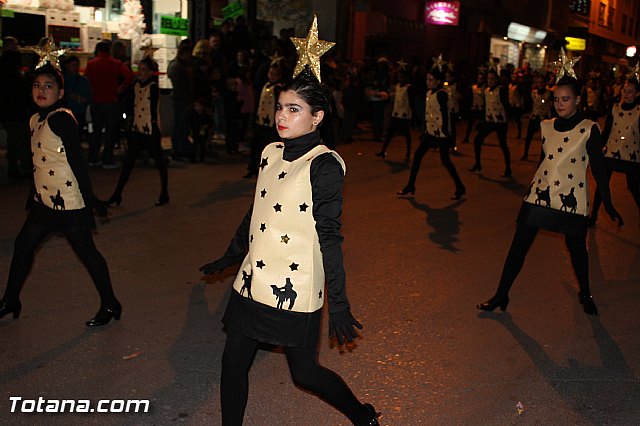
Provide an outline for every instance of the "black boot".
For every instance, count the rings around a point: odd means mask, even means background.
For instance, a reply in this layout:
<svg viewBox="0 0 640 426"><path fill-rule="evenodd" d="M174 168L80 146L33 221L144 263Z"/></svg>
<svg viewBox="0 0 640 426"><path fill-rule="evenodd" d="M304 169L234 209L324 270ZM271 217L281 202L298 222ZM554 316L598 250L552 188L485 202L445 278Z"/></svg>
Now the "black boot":
<svg viewBox="0 0 640 426"><path fill-rule="evenodd" d="M377 412L376 411L372 404L368 403L363 404L368 408L371 413L371 417L369 421L364 425L362 426L379 426L378 418L380 417L381 413Z"/></svg>
<svg viewBox="0 0 640 426"><path fill-rule="evenodd" d="M22 306L20 300L15 303L8 303L0 300L0 318L2 318L6 315L12 313L14 319L19 318L21 311Z"/></svg>
<svg viewBox="0 0 640 426"><path fill-rule="evenodd" d="M586 314L596 316L598 315L598 310L595 304L591 295L579 293L578 295L580 303L583 305L583 309Z"/></svg>
<svg viewBox="0 0 640 426"><path fill-rule="evenodd" d="M506 311L509 301L508 296L502 296L496 295L484 303L476 305L477 309L493 312L496 307L500 307L501 311Z"/></svg>
<svg viewBox="0 0 640 426"><path fill-rule="evenodd" d="M111 321L111 319L119 320L122 312L122 306L118 303L116 307L111 307L101 306L94 318L86 322L86 325L89 327L101 326L105 325Z"/></svg>

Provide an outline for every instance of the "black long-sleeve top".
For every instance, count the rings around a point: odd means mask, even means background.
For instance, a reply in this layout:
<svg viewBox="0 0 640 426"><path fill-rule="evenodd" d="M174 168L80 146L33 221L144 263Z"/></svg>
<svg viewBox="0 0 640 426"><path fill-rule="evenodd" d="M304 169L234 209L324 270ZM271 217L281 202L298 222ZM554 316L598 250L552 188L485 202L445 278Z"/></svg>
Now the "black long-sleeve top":
<svg viewBox="0 0 640 426"><path fill-rule="evenodd" d="M340 164L332 154L326 153L313 159L310 168L310 181L312 189L313 213L322 254L329 305L329 312L333 313L351 309L346 295L346 276L343 263L343 257L341 245L343 238L341 234L342 192L344 173ZM236 263L241 263L249 248L249 231L253 207L252 205L237 230L224 256ZM284 146L283 158L287 161L294 161L321 143L320 133L316 131L294 139L284 140Z"/></svg>

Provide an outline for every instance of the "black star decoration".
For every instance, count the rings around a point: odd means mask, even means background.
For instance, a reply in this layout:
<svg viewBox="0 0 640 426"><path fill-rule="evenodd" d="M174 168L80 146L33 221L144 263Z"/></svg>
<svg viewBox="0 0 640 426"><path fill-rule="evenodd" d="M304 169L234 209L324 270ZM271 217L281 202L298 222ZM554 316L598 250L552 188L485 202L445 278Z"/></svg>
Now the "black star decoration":
<svg viewBox="0 0 640 426"><path fill-rule="evenodd" d="M261 160L260 167L262 171L268 164L268 157L266 158L262 158Z"/></svg>
<svg viewBox="0 0 640 426"><path fill-rule="evenodd" d="M575 164L577 160L576 158L573 158L570 160L572 164Z"/></svg>
<svg viewBox="0 0 640 426"><path fill-rule="evenodd" d="M250 242L253 242L254 237L252 233L250 236Z"/></svg>
<svg viewBox="0 0 640 426"><path fill-rule="evenodd" d="M299 204L300 212L306 212L306 211L309 206L304 203L300 205Z"/></svg>
<svg viewBox="0 0 640 426"><path fill-rule="evenodd" d="M583 188L584 187L584 183L582 182L580 182L579 185L580 188Z"/></svg>
<svg viewBox="0 0 640 426"><path fill-rule="evenodd" d="M538 179L537 183L540 184L542 183L542 179Z"/></svg>
<svg viewBox="0 0 640 426"><path fill-rule="evenodd" d="M281 242L287 244L288 244L288 243L290 239L286 233L285 235L281 236Z"/></svg>
<svg viewBox="0 0 640 426"><path fill-rule="evenodd" d="M60 153L64 153L65 152L65 148L63 147L59 147L57 151Z"/></svg>
<svg viewBox="0 0 640 426"><path fill-rule="evenodd" d="M544 172L545 177L546 176L548 175L548 171L546 169Z"/></svg>
<svg viewBox="0 0 640 426"><path fill-rule="evenodd" d="M42 156L41 160L43 163L47 161L46 156Z"/></svg>
<svg viewBox="0 0 640 426"><path fill-rule="evenodd" d="M322 297L322 290L320 290L319 293L319 299L323 298Z"/></svg>
<svg viewBox="0 0 640 426"><path fill-rule="evenodd" d="M275 203L277 204L273 206L273 207L276 213L277 212L281 212L282 211L282 207L279 203Z"/></svg>
<svg viewBox="0 0 640 426"><path fill-rule="evenodd" d="M558 152L561 153L563 152L563 148L562 147L558 147Z"/></svg>
<svg viewBox="0 0 640 426"><path fill-rule="evenodd" d="M267 192L265 188L262 188L264 189L260 192L261 194L261 198L264 198L266 196Z"/></svg>
<svg viewBox="0 0 640 426"><path fill-rule="evenodd" d="M261 223L260 227L260 231L263 232L266 230L266 225L265 223Z"/></svg>
<svg viewBox="0 0 640 426"><path fill-rule="evenodd" d="M585 128L581 128L580 131L580 133L582 133L586 132L586 129Z"/></svg>
<svg viewBox="0 0 640 426"><path fill-rule="evenodd" d="M573 177L574 177L572 173L569 173L568 176L569 179L573 179Z"/></svg>
<svg viewBox="0 0 640 426"><path fill-rule="evenodd" d="M43 189L48 190L48 186L47 185L43 185Z"/></svg>
<svg viewBox="0 0 640 426"><path fill-rule="evenodd" d="M287 173L283 171L284 172L281 172L278 176L279 181L280 179L284 179L284 177L285 177Z"/></svg>
<svg viewBox="0 0 640 426"><path fill-rule="evenodd" d="M553 160L553 158L554 158L552 154L549 154L548 158L549 160Z"/></svg>
<svg viewBox="0 0 640 426"><path fill-rule="evenodd" d="M149 134L150 133L150 129L148 125L146 123L143 127L143 131L145 134Z"/></svg>
<svg viewBox="0 0 640 426"><path fill-rule="evenodd" d="M263 269L264 266L266 266L264 262L262 260L258 260L256 263L256 267L261 268L259 269Z"/></svg>
<svg viewBox="0 0 640 426"><path fill-rule="evenodd" d="M71 187L72 186L72 182L68 180L65 182L65 183L67 187Z"/></svg>
<svg viewBox="0 0 640 426"><path fill-rule="evenodd" d="M300 265L294 262L292 262L289 266L291 270L291 271L295 271L298 270L298 266Z"/></svg>
<svg viewBox="0 0 640 426"><path fill-rule="evenodd" d="M584 162L585 160L586 162L586 156L582 156L581 160Z"/></svg>
<svg viewBox="0 0 640 426"><path fill-rule="evenodd" d="M554 185L557 186L561 185L560 184L560 182L561 181L558 180L554 181Z"/></svg>
<svg viewBox="0 0 640 426"><path fill-rule="evenodd" d="M565 137L563 141L566 143L569 142L569 137Z"/></svg>
<svg viewBox="0 0 640 426"><path fill-rule="evenodd" d="M37 144L38 148L41 148L41 142L38 142Z"/></svg>
<svg viewBox="0 0 640 426"><path fill-rule="evenodd" d="M49 171L49 176L54 176L55 174L56 173L52 170Z"/></svg>
<svg viewBox="0 0 640 426"><path fill-rule="evenodd" d="M541 142L543 145L546 141L546 137L543 137Z"/></svg>

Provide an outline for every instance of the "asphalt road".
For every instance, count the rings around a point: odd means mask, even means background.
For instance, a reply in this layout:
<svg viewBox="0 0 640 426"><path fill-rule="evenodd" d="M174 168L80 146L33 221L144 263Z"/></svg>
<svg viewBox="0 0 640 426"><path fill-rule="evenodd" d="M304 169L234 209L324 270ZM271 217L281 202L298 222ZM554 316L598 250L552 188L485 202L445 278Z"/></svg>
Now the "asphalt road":
<svg viewBox="0 0 640 426"><path fill-rule="evenodd" d="M513 161L513 179L499 178L504 166L493 137L483 151L483 174L471 174L472 145L463 145L454 161L467 188L467 196L459 202L450 199L455 189L435 152L429 152L423 163L413 201L395 198L408 179L408 165L404 163L404 141L398 136L391 145L386 162L374 157L381 145L363 138L337 149L348 165L344 196L344 253L352 311L365 327L355 345L347 350L329 346L324 323L319 355L323 364L341 374L357 395L383 413L382 425L637 425L640 421L640 243L639 214L621 175L612 179L614 203L627 222L620 230L602 213L597 227L588 234L592 291L601 316L585 316L577 299L577 284L562 237L547 232L540 233L514 286L508 313L482 314L474 306L493 295L515 227L515 217L535 168L535 161ZM219 391L221 354L225 338L221 321L235 271L204 278L197 268L222 254L251 202L255 181L243 179L246 156L222 157L207 164L174 163L169 167L171 203L159 208L152 206L159 192L158 174L153 167L136 169L108 224L100 226L94 240L109 264L114 287L124 309L121 320L99 329L87 329L83 323L95 314L99 303L88 274L63 238L55 234L42 245L22 294L23 310L20 320L0 319L0 423L15 425L119 425L220 424ZM283 354L276 348L265 348L257 354L251 372L245 425L348 425L348 421L326 403L293 387ZM93 409L99 400L149 399L149 413L12 413L13 396L29 400L90 399ZM11 259L13 240L25 217L26 183L2 181L0 191L0 280L4 287ZM97 194L106 199L115 185L119 170L91 172ZM523 143L510 137L513 158L520 158ZM30 409L35 405L22 401L15 406Z"/></svg>

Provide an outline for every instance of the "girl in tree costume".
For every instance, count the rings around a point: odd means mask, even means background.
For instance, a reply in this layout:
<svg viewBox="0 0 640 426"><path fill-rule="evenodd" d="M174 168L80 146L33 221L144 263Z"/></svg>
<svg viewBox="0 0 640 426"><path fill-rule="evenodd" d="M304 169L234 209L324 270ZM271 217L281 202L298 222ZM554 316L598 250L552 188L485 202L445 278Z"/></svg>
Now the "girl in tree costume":
<svg viewBox="0 0 640 426"><path fill-rule="evenodd" d="M330 124L329 90L319 81L319 57L334 44L317 39L316 18L306 39L292 38L300 54L293 81L283 87L276 105L276 126L282 141L269 144L262 152L254 202L223 257L200 268L207 275L242 261L223 320L228 332L222 359L221 389L222 421L223 426L241 425L248 397L248 371L260 342L284 346L294 384L317 395L343 413L354 425L378 425L378 415L371 404L362 404L338 375L319 364L317 348L326 283L329 312L330 337L335 336L340 344L356 337L355 327L363 328L352 315L346 294L340 230L341 224L342 188L345 166L339 155L322 144L320 123Z"/></svg>

